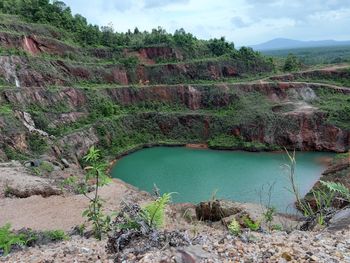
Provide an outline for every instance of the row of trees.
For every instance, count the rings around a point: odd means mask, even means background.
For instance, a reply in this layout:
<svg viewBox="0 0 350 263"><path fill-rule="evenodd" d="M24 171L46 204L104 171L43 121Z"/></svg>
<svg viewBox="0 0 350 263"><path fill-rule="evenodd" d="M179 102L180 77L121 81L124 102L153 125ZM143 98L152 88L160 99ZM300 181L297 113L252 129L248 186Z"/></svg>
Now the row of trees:
<svg viewBox="0 0 350 263"><path fill-rule="evenodd" d="M73 15L70 8L63 1L53 1L52 3L48 0L0 0L0 10L2 13L19 15L29 22L48 24L70 32L74 40L80 44L86 46L104 46L108 47L125 46L133 46L138 47L158 44L175 45L190 49L194 49L201 45L205 45L215 56L220 56L234 51L234 47L233 43L229 43L223 38L206 41L199 40L191 34L184 31L184 29L176 30L174 34L167 33L163 28L159 27L149 32L146 31L142 32L136 28L125 33L116 33L112 25L104 26L100 27L96 25L89 24L85 17L78 14Z"/></svg>

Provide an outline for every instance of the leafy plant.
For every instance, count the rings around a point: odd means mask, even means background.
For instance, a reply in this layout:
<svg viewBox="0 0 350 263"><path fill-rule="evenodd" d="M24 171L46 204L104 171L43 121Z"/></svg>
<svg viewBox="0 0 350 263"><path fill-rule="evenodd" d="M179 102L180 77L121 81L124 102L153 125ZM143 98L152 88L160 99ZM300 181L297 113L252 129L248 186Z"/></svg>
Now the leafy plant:
<svg viewBox="0 0 350 263"><path fill-rule="evenodd" d="M30 135L29 142L29 146L30 150L34 152L35 153L40 154L44 153L47 149L48 148L47 141L40 135L36 133L34 133Z"/></svg>
<svg viewBox="0 0 350 263"><path fill-rule="evenodd" d="M239 235L241 231L241 229L240 225L236 219L234 217L231 222L228 226L229 233L233 235Z"/></svg>
<svg viewBox="0 0 350 263"><path fill-rule="evenodd" d="M8 223L1 227L0 228L0 249L3 250L5 256L6 255L10 252L13 245L22 245L24 244L23 235L16 234L11 231L11 225Z"/></svg>
<svg viewBox="0 0 350 263"><path fill-rule="evenodd" d="M314 190L312 190L312 192L314 199L316 203L316 211L315 211L317 222L320 225L324 225L324 209L326 209L330 207L333 199L334 198L334 194L333 193L329 193L319 188L320 189ZM310 206L309 210L312 210Z"/></svg>
<svg viewBox="0 0 350 263"><path fill-rule="evenodd" d="M47 237L53 241L57 241L68 240L69 238L69 236L62 230L49 230L44 232Z"/></svg>
<svg viewBox="0 0 350 263"><path fill-rule="evenodd" d="M283 68L284 71L295 71L300 69L301 68L301 64L300 60L293 54L291 52L287 57L284 65Z"/></svg>
<svg viewBox="0 0 350 263"><path fill-rule="evenodd" d="M291 186L291 189L287 188L291 193L295 196L298 208L302 210L304 216L310 216L314 214L314 212L309 203L301 199L298 186L296 185L295 178L296 160L295 153L295 149L291 155L285 147L285 150L289 160L289 164L285 164L285 167L289 168L288 169L288 178L290 182Z"/></svg>
<svg viewBox="0 0 350 263"><path fill-rule="evenodd" d="M272 225L271 229L272 227L272 230L275 230L282 231L283 229L282 225L277 224L273 224L275 225Z"/></svg>
<svg viewBox="0 0 350 263"><path fill-rule="evenodd" d="M260 222L257 221L255 222L249 218L248 217L244 217L243 220L244 224L251 230L253 231L257 231L260 227Z"/></svg>
<svg viewBox="0 0 350 263"><path fill-rule="evenodd" d="M167 204L171 201L171 193L165 193L155 201L149 204L142 209L143 213L144 211L145 218L149 226L159 228L163 226L165 214L165 208Z"/></svg>
<svg viewBox="0 0 350 263"><path fill-rule="evenodd" d="M350 202L350 192L349 188L348 188L344 185L340 183L334 182L330 182L320 181L322 185L326 186L330 191L338 193L345 199L349 202Z"/></svg>
<svg viewBox="0 0 350 263"><path fill-rule="evenodd" d="M262 207L263 211L262 213L264 222L266 223L269 230L273 230L272 228L272 224L276 211L276 207L274 207L271 203L272 195L275 182L274 183L265 185L267 185L267 190L265 190L265 186L264 184L261 189L258 193L260 197L260 203Z"/></svg>
<svg viewBox="0 0 350 263"><path fill-rule="evenodd" d="M53 165L51 163L47 162L42 162L40 165L40 167L44 172L51 173L54 169Z"/></svg>
<svg viewBox="0 0 350 263"><path fill-rule="evenodd" d="M94 180L95 184L94 185L95 189L93 197L90 197L87 193L87 188L81 190L85 196L90 200L88 208L83 212L83 216L87 218L87 221L91 222L93 226L93 231L96 238L100 240L102 237L102 235L110 230L111 217L108 215L104 215L102 209L104 200L100 198L98 193L99 187L103 186L109 183L110 179L105 173L106 168L106 164L100 162L101 157L100 155L100 151L93 146L89 150L87 154L83 159L90 165L84 168L87 172L85 177L86 183L90 180Z"/></svg>
<svg viewBox="0 0 350 263"><path fill-rule="evenodd" d="M270 207L268 207L266 211L263 214L265 222L269 225L270 224L271 224L274 218L274 216L276 212L276 208L272 206Z"/></svg>

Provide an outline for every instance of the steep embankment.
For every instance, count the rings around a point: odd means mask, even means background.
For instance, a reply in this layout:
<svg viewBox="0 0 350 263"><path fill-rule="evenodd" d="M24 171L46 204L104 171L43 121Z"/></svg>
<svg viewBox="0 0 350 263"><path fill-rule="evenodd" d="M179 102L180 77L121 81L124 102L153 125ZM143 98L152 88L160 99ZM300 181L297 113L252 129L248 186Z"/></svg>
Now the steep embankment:
<svg viewBox="0 0 350 263"><path fill-rule="evenodd" d="M346 126L339 126L324 112L319 104L321 100L327 99L324 93L330 92L337 98L341 96L348 97L350 93L348 89L333 89L321 84L275 83L253 84L223 84L208 85L185 85L138 87L114 87L92 89L74 88L33 88L7 89L2 92L2 98L12 110L6 115L17 117L16 121L21 128L15 131L22 140L4 144L3 149L30 150L30 139L27 135L28 127L23 127L23 123L32 123L32 129L36 128L56 137L55 141L42 135L43 140L54 147L55 153L80 158L92 144L98 144L117 153L129 147L144 143L171 142L187 143L192 142L206 142L213 139L212 147L221 147L234 148L239 145L228 145L215 145L215 138L222 136L237 138L241 142L254 142L251 148L269 149L278 146L284 146L291 149L345 152L349 147L349 131ZM9 130L6 138L11 140L13 133Z"/></svg>

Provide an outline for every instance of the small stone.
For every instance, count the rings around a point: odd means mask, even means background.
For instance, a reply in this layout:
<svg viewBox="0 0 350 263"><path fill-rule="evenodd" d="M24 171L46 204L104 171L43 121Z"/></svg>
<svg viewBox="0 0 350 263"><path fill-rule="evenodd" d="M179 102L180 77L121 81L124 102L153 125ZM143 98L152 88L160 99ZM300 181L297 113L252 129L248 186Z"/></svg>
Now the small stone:
<svg viewBox="0 0 350 263"><path fill-rule="evenodd" d="M310 257L310 260L317 262L320 262L319 258L314 255Z"/></svg>
<svg viewBox="0 0 350 263"><path fill-rule="evenodd" d="M86 254L90 252L90 249L85 247L83 247L80 249L82 253L86 253Z"/></svg>
<svg viewBox="0 0 350 263"><path fill-rule="evenodd" d="M291 261L292 259L291 255L289 253L285 252L284 252L281 257L287 261Z"/></svg>

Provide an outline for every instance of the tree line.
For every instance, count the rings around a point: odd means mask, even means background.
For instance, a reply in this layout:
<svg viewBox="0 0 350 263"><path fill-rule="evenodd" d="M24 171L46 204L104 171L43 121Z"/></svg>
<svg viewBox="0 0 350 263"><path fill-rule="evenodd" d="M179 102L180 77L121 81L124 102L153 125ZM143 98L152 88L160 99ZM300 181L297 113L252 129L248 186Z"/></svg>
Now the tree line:
<svg viewBox="0 0 350 263"><path fill-rule="evenodd" d="M112 24L100 27L89 23L86 18L79 14L73 15L71 9L63 1L35 0L0 0L0 12L7 14L20 15L26 22L48 24L66 31L70 33L74 41L82 46L102 46L112 48L124 46L131 47L139 47L159 45L177 46L190 52L187 53L195 52L194 55L202 56L204 54L211 56L233 55L237 55L253 57L260 55L249 48L244 48L238 51L235 49L234 44L227 41L224 37L207 40L200 40L183 29L178 29L172 35L164 29L160 27L151 30L151 32L145 31L141 32L138 28L124 32L115 32Z"/></svg>

